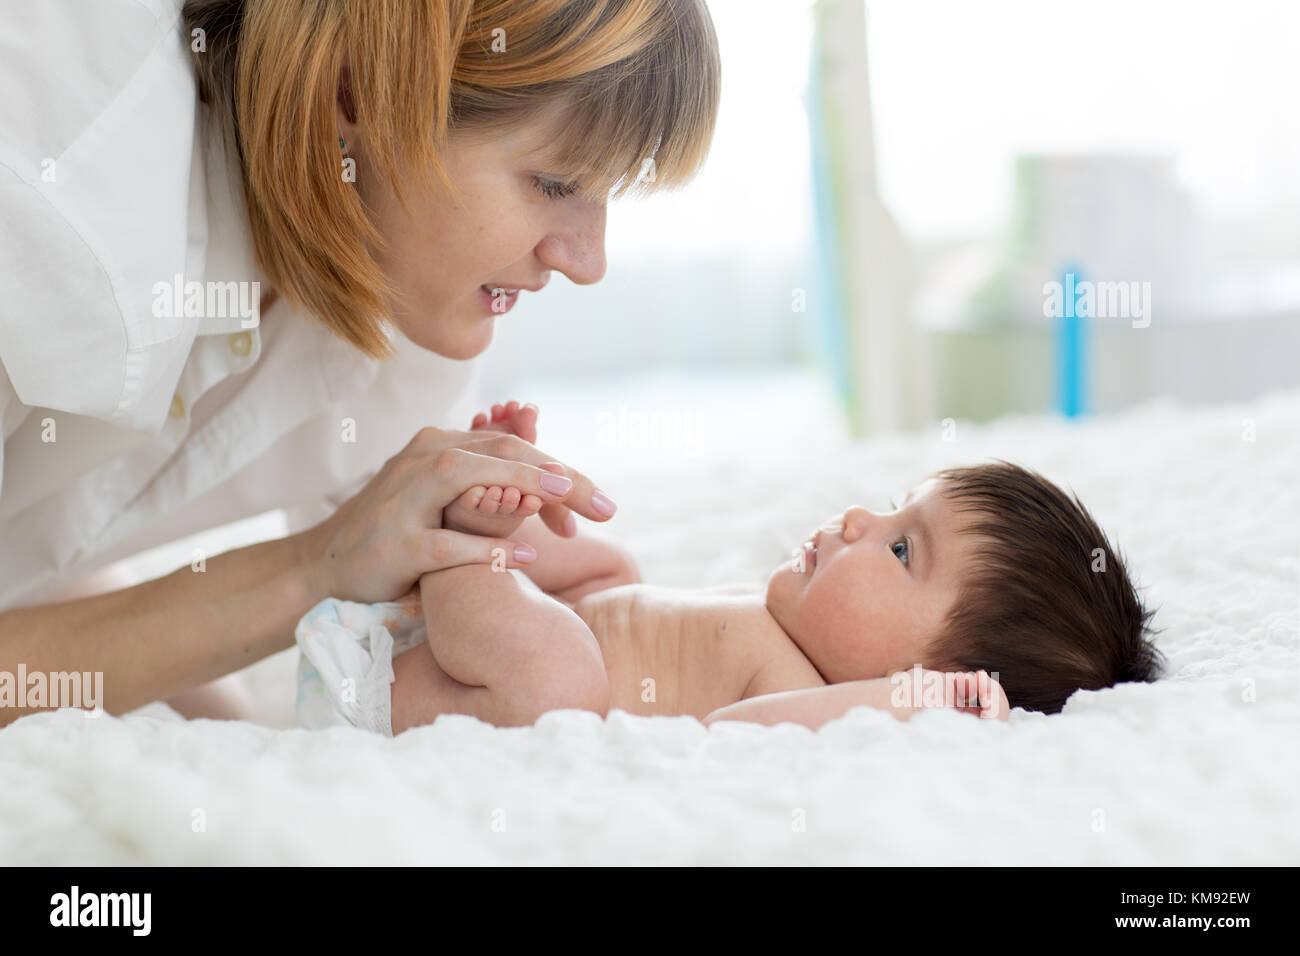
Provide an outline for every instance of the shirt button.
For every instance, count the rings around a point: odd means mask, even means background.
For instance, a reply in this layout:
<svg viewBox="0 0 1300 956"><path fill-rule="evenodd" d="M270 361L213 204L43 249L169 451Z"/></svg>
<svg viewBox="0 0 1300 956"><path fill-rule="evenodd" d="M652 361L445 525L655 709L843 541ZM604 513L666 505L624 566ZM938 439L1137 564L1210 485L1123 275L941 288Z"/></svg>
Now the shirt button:
<svg viewBox="0 0 1300 956"><path fill-rule="evenodd" d="M229 343L231 350L235 355L243 357L249 355L252 349L252 337L249 332L244 331L230 335Z"/></svg>
<svg viewBox="0 0 1300 956"><path fill-rule="evenodd" d="M185 404L178 394L173 397L169 413L170 417L174 419L183 419L186 413L185 408Z"/></svg>

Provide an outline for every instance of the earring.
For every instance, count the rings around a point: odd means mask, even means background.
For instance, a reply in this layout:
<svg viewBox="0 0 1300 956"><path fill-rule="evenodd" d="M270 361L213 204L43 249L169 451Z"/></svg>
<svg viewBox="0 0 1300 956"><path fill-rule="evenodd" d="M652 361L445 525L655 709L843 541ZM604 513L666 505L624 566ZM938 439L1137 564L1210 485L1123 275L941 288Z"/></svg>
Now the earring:
<svg viewBox="0 0 1300 956"><path fill-rule="evenodd" d="M340 138L339 143L339 147L342 151L345 147L345 142L343 138Z"/></svg>

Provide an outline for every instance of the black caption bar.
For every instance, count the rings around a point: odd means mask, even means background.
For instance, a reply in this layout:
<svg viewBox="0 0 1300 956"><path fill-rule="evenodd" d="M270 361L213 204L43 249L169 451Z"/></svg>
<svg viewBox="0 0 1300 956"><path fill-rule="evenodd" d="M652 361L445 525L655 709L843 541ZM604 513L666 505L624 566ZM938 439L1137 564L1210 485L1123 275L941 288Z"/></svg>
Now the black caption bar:
<svg viewBox="0 0 1300 956"><path fill-rule="evenodd" d="M960 938L992 945L1048 939L1149 941L1165 937L1182 945L1199 938L1217 946L1245 942L1257 931L1272 935L1289 927L1282 910L1292 899L1292 868L934 868L736 869L724 874L700 869L642 873L628 865L613 879L589 868L542 875L528 868L509 871L354 868L71 868L7 869L8 886L0 898L7 938L12 944L37 935L46 943L76 936L75 942L148 945L150 941L246 944L255 938L372 947L411 919L418 934L436 931L425 919L452 919L460 928L491 927L494 935L515 925L532 939L564 922L569 939L581 911L628 921L629 933L647 933L663 942L677 937L677 923L698 943L700 916L712 912L709 924L726 927L728 944L753 933L760 942L774 920L796 925L854 924L871 941L885 928L919 944L963 928Z"/></svg>

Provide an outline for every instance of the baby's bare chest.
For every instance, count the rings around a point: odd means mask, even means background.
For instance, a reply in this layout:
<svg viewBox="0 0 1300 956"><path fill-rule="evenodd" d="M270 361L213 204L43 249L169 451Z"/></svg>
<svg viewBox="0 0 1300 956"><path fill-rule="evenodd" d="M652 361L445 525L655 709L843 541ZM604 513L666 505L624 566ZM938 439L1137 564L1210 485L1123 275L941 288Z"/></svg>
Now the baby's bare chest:
<svg viewBox="0 0 1300 956"><path fill-rule="evenodd" d="M673 716L687 714L700 717L738 700L762 662L760 650L752 646L739 605L716 592L688 592L636 584L588 596L575 609L592 630L603 652L611 693L611 707L635 714Z"/></svg>

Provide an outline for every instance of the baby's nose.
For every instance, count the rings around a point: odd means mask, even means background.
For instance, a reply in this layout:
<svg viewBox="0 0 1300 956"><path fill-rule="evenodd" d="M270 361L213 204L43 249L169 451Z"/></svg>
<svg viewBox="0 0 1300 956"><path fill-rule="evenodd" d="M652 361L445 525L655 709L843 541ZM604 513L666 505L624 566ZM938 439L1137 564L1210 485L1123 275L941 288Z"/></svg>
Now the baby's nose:
<svg viewBox="0 0 1300 956"><path fill-rule="evenodd" d="M871 513L861 506L852 506L845 511L842 520L842 531L845 542L851 542L857 540L865 531L872 517Z"/></svg>

